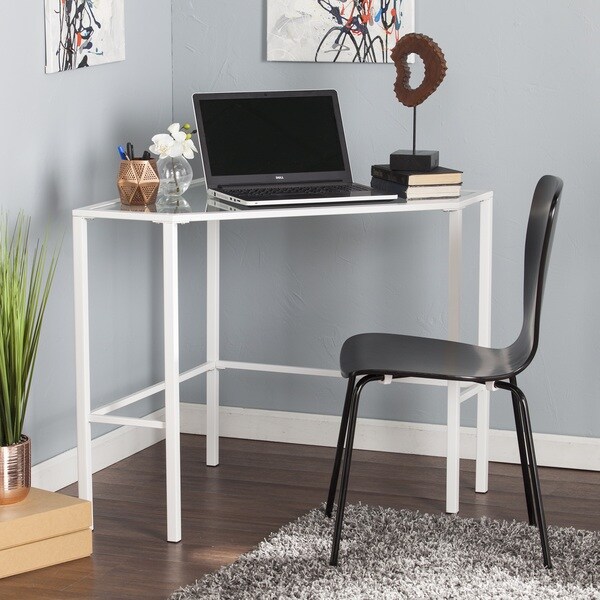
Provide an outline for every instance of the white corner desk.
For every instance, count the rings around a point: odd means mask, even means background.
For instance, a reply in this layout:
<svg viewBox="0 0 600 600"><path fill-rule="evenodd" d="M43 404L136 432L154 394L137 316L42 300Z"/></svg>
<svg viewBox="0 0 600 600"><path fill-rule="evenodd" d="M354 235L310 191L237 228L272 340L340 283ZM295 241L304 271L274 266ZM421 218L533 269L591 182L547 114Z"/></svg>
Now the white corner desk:
<svg viewBox="0 0 600 600"><path fill-rule="evenodd" d="M220 223L232 220L298 218L337 215L384 214L401 218L402 213L440 211L448 212L449 234L448 266L449 270L448 333L450 339L459 340L463 210L475 206L479 207L479 222L478 345L490 346L491 339L491 290L493 194L489 192L464 191L458 199L423 200L406 203L398 202L309 206L224 211L208 206L203 180L193 182L185 197L190 204L189 212L131 210L114 200L73 210L74 277L76 350L77 433L79 497L93 501L91 423L97 423L165 429L166 448L167 541L178 542L181 537L180 433L179 388L181 382L206 373L207 419L206 464L212 466L219 465L219 372L225 368L339 378L342 374L334 370L238 362L220 356L219 346ZM87 225L89 221L105 221L117 219L161 225L163 241L164 335L164 380L97 408L91 408L88 261ZM179 359L178 258L178 228L192 222L207 222L207 318L206 325L207 347L205 362L185 372L180 372ZM403 379L404 382L447 386L447 463L446 512L455 514L459 508L459 460L460 404L471 397L477 396L476 492L485 493L488 486L489 391L480 384ZM110 413L162 391L165 398L165 421L118 416ZM340 411L344 402L340 395Z"/></svg>

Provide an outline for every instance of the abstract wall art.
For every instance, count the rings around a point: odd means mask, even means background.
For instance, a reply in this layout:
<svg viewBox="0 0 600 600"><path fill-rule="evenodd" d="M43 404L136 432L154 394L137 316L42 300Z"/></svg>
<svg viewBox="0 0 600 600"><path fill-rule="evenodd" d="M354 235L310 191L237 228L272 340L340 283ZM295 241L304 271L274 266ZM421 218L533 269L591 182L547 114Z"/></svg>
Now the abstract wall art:
<svg viewBox="0 0 600 600"><path fill-rule="evenodd" d="M268 0L267 27L267 61L329 62L378 63L391 62L390 52L399 38L408 33L414 32L414 0Z"/></svg>
<svg viewBox="0 0 600 600"><path fill-rule="evenodd" d="M125 60L124 0L45 0L46 56L46 73L53 73Z"/></svg>

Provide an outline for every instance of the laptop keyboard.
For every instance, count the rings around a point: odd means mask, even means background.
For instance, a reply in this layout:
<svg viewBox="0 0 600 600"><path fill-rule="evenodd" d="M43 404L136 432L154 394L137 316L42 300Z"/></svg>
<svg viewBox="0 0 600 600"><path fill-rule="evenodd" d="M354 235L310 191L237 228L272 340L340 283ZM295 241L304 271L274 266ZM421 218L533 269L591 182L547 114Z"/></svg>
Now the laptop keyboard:
<svg viewBox="0 0 600 600"><path fill-rule="evenodd" d="M371 190L368 186L353 183L351 184L329 184L325 185L295 186L290 185L282 186L273 185L256 187L239 187L227 186L220 189L225 192L240 196L257 198L278 195L286 195L288 196L297 195L301 197L320 196L330 194L341 195L348 194L354 191L362 192Z"/></svg>

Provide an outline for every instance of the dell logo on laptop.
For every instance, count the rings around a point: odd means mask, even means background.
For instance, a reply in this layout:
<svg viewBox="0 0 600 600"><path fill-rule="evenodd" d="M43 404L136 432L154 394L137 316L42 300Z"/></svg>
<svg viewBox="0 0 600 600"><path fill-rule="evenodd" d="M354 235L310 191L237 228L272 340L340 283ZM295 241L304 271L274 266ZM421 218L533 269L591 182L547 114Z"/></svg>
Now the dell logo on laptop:
<svg viewBox="0 0 600 600"><path fill-rule="evenodd" d="M278 175L276 175L275 178L277 180L284 180L284 176Z"/></svg>

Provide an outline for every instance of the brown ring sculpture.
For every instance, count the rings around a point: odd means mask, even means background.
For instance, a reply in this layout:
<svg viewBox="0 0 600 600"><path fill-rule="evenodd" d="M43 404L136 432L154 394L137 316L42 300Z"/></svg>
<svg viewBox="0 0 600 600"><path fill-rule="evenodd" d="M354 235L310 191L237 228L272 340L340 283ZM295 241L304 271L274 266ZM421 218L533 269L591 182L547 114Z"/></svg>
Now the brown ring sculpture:
<svg viewBox="0 0 600 600"><path fill-rule="evenodd" d="M434 40L424 34L410 33L400 38L391 52L391 57L396 67L397 76L394 88L398 100L407 107L415 107L425 101L430 95L434 93L445 77L447 66L443 52ZM413 90L410 86L410 68L407 61L408 56L413 53L418 55L424 63L424 78L420 85Z"/></svg>

